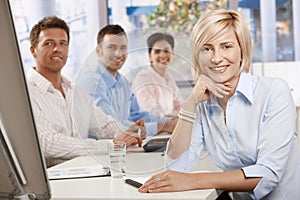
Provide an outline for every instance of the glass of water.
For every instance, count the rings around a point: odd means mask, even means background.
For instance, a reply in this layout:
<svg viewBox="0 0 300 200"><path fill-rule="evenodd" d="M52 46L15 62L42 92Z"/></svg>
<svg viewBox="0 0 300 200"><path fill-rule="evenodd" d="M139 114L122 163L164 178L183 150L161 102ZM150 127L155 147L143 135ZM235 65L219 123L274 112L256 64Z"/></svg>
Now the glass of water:
<svg viewBox="0 0 300 200"><path fill-rule="evenodd" d="M114 178L123 178L124 175L125 177L126 167L126 143L123 141L118 141L113 144L108 145L108 150L110 161L110 167L111 177Z"/></svg>

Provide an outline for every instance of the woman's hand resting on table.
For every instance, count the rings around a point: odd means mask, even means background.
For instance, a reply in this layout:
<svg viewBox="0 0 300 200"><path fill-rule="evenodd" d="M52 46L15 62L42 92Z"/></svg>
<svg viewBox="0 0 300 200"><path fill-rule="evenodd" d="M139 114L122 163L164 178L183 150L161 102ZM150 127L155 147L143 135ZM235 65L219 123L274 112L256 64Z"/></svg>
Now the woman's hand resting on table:
<svg viewBox="0 0 300 200"><path fill-rule="evenodd" d="M153 176L148 180L139 188L139 192L146 193L168 192L183 191L195 189L195 178L194 174L190 173L186 173L168 170L157 174Z"/></svg>

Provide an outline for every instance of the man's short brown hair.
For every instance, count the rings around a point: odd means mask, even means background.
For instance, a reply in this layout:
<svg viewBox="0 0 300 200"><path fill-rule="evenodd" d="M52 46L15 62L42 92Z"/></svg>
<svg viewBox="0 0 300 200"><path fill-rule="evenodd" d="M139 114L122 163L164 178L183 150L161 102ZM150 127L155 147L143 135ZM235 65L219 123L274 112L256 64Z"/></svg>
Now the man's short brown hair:
<svg viewBox="0 0 300 200"><path fill-rule="evenodd" d="M48 16L40 20L36 25L35 24L31 30L30 35L30 42L33 47L36 47L39 41L38 42L40 32L43 30L53 28L59 28L65 30L66 34L67 32L68 41L69 43L70 37L69 31L70 33L69 27L65 21L55 16Z"/></svg>

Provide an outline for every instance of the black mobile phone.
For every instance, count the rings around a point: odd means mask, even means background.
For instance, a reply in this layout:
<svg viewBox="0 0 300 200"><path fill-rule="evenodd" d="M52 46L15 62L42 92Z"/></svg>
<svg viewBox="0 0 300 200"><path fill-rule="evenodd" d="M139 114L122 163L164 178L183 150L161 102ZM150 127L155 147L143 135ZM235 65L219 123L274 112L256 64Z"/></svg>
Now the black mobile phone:
<svg viewBox="0 0 300 200"><path fill-rule="evenodd" d="M143 147L146 153L147 152L152 152L156 151L157 152L161 152L165 151L167 143L169 139L170 138L155 138L150 140L143 146Z"/></svg>
<svg viewBox="0 0 300 200"><path fill-rule="evenodd" d="M140 188L143 184L140 183L131 179L125 179L125 183L126 183L137 188Z"/></svg>

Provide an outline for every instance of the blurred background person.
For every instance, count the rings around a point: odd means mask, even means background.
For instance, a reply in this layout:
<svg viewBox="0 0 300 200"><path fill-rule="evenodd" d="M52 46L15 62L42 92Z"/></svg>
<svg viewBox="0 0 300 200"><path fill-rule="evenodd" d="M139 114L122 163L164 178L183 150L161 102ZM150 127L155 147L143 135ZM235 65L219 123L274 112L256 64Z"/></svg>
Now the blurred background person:
<svg viewBox="0 0 300 200"><path fill-rule="evenodd" d="M145 111L141 108L134 94L131 89L128 80L119 71L123 66L128 56L128 40L127 35L122 27L118 25L108 25L99 30L97 37L97 44L96 48L97 60L90 61L97 64L91 64L83 65L80 72L77 77L77 83L89 93L94 99L94 103L104 111L108 115L110 115L121 122L124 126L130 126L140 120L143 120L147 136L151 136L160 133L172 133L173 130L177 122L177 118L171 118L158 116Z"/></svg>
<svg viewBox="0 0 300 200"><path fill-rule="evenodd" d="M174 55L174 38L170 34L162 33L157 32L149 36L147 40L148 52L150 62L150 66L145 69L143 69L138 73L131 86L132 90L135 94L138 101L141 107L146 110L157 115L166 115L170 114L172 115L177 114L180 108L182 101L182 97L180 93L179 89L172 75L167 71L170 66Z"/></svg>

